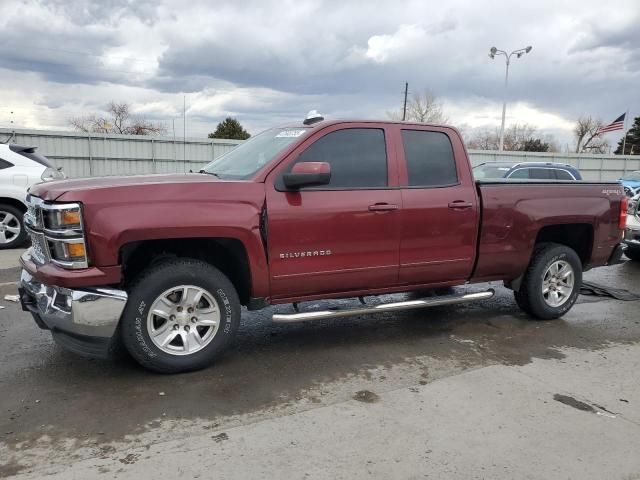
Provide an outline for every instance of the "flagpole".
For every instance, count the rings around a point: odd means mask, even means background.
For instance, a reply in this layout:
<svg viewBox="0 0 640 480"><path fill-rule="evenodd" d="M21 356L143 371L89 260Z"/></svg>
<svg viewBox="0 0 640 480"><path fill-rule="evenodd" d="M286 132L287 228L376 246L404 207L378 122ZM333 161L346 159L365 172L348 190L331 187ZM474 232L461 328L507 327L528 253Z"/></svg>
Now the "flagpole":
<svg viewBox="0 0 640 480"><path fill-rule="evenodd" d="M625 155L626 141L626 136L627 132L626 127L626 122L628 115L628 109L625 114L625 116L623 124L623 133L624 131L623 138L622 155Z"/></svg>

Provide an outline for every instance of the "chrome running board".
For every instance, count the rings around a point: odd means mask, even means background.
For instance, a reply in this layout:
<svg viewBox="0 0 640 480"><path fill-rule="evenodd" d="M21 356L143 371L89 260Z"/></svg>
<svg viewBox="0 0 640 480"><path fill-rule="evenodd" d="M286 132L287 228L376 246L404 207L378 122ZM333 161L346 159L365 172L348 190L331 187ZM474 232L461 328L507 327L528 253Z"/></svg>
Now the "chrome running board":
<svg viewBox="0 0 640 480"><path fill-rule="evenodd" d="M493 289L482 292L472 293L461 295L453 295L417 300L389 303L363 308L359 308L339 310L331 310L303 312L288 314L274 314L272 318L274 323L290 323L313 320L345 317L357 315L424 308L437 306L458 304L481 300L485 300L493 297L495 293Z"/></svg>

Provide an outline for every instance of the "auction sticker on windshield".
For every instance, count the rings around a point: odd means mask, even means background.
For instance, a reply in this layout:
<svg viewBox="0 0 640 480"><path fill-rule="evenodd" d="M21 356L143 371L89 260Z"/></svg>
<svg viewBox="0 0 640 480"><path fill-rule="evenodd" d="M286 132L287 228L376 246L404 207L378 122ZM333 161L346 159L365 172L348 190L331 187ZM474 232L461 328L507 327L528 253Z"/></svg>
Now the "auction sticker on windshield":
<svg viewBox="0 0 640 480"><path fill-rule="evenodd" d="M274 137L276 138L295 138L300 136L305 133L306 129L287 129L289 130L284 130L279 133Z"/></svg>

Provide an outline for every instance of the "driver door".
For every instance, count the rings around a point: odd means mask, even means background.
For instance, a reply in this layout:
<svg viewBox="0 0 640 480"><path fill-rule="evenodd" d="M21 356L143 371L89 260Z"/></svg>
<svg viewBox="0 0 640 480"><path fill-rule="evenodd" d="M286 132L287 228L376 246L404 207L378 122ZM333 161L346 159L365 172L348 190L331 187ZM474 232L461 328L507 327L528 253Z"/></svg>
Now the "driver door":
<svg viewBox="0 0 640 480"><path fill-rule="evenodd" d="M397 170L394 155L384 126L372 128L371 124L363 124L361 128L340 128L339 124L322 130L308 139L267 181L268 246L272 298L279 299L328 294L333 292L360 291L393 285L398 282L399 257L399 218L401 210L401 193L397 187ZM281 176L290 171L296 162L327 162L331 169L331 181L326 185L286 190Z"/></svg>

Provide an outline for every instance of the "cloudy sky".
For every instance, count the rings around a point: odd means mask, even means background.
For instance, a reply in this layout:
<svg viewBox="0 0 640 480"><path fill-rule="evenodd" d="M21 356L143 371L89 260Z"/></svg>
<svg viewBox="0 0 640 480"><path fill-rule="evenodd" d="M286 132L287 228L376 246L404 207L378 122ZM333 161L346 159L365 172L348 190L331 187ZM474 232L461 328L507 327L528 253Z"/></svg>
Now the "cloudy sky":
<svg viewBox="0 0 640 480"><path fill-rule="evenodd" d="M492 45L509 51L532 44L533 52L511 63L507 124L528 123L556 136L563 146L571 141L571 129L577 116L588 113L609 122L629 108L631 115L640 115L640 5L637 0L582 0L513 2L452 0L444 1L254 0L235 1L175 0L107 0L97 1L51 0L0 0L0 126L67 130L70 117L101 111L111 99L130 103L136 115L164 123L181 134L183 95L187 103L187 136L203 136L228 114L237 117L253 134L273 124L299 120L313 107L331 118L385 118L387 110L400 108L405 80L413 92L429 89L440 97L451 123L468 131L499 126L503 88L504 58L490 59L487 54Z"/></svg>

